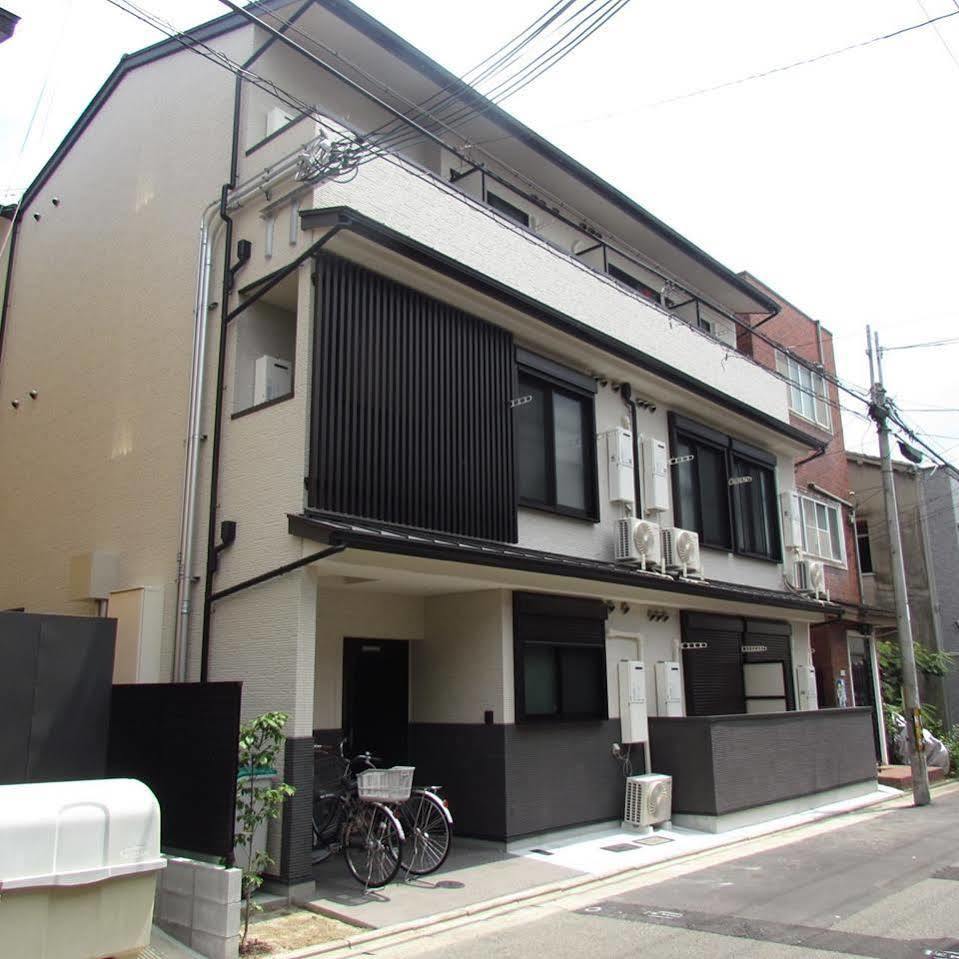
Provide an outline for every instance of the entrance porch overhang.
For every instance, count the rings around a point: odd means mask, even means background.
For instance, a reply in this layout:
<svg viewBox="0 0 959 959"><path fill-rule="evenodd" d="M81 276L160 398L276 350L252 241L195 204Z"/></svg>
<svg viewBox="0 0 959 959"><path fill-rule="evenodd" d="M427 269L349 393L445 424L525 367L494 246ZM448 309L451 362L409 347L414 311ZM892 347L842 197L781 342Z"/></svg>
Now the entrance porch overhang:
<svg viewBox="0 0 959 959"><path fill-rule="evenodd" d="M736 615L762 615L811 623L842 617L842 608L836 604L771 589L718 581L681 578L624 565L434 532L393 527L372 521L310 511L288 516L289 533L309 541L347 547L343 552L324 562L324 572L341 575L345 585L425 595L485 589L517 589L604 598L612 601L663 606Z"/></svg>

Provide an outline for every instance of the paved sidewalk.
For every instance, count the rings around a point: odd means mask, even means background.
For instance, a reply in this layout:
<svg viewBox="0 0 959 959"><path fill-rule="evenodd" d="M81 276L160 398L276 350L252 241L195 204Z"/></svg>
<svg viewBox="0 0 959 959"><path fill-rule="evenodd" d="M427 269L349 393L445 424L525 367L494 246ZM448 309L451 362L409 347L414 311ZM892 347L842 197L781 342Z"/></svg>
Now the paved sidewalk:
<svg viewBox="0 0 959 959"><path fill-rule="evenodd" d="M875 792L716 835L678 828L659 830L648 836L617 830L536 842L528 848L513 848L508 853L489 845L456 840L448 861L437 874L406 882L397 881L384 888L366 893L349 875L340 856L316 868L317 896L307 907L369 930L437 920L481 910L555 886L612 875L681 858L869 806L903 795L897 790L879 786Z"/></svg>

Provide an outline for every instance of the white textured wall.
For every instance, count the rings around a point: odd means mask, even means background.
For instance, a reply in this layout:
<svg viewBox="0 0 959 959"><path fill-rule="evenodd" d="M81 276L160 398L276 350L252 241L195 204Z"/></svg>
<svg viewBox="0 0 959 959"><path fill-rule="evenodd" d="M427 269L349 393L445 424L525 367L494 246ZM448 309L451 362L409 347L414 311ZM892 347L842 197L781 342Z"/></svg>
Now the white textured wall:
<svg viewBox="0 0 959 959"><path fill-rule="evenodd" d="M346 205L513 288L629 345L649 353L713 387L788 423L786 393L781 382L755 363L668 316L641 298L626 294L619 285L513 225L455 189L425 174L415 175L411 165L379 159L366 164L351 183L323 183L313 192L313 207Z"/></svg>
<svg viewBox="0 0 959 959"><path fill-rule="evenodd" d="M504 668L506 656L512 659L512 633L509 612L512 600L509 591L494 590L429 597L425 606L425 629L423 641L411 644L411 720L423 723L483 723L485 710L492 710L497 724L506 721L506 703L512 700L512 676L508 696Z"/></svg>

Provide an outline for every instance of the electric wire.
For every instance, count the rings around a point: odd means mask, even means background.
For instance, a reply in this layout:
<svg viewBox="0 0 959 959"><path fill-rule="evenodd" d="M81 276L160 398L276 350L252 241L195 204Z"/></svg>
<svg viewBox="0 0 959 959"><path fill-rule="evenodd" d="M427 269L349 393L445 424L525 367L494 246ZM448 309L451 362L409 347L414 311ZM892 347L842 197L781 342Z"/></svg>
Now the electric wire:
<svg viewBox="0 0 959 959"><path fill-rule="evenodd" d="M234 62L224 52L215 50L186 31L180 31L175 26L130 0L106 0L111 4L159 30L185 47L237 75L295 109L320 121L324 119L314 107L272 81ZM354 145L375 151L378 157L435 185L435 180L390 156L389 152L364 142L363 136L353 131ZM799 357L794 357L797 363L816 373L860 402L868 403L868 399L842 382ZM825 398L805 389L777 371L767 368L766 370L791 386L825 401L835 409L840 409L857 416L864 415L829 398ZM747 322L735 316L726 316L729 320L741 326L769 344L791 355L788 348L755 329ZM482 210L498 223L503 223L504 219L490 211ZM516 227L517 231L528 237L528 232ZM548 244L544 244L546 249L558 252ZM581 263L583 269L596 273Z"/></svg>

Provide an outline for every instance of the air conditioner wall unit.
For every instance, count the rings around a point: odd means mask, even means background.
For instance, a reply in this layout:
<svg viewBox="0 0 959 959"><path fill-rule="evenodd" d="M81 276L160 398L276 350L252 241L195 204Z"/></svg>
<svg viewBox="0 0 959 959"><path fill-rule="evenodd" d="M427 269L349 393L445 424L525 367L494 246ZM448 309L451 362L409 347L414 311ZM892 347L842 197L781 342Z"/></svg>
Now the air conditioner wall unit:
<svg viewBox="0 0 959 959"><path fill-rule="evenodd" d="M617 519L615 545L615 561L626 563L639 563L644 570L651 566L660 567L662 558L660 527L656 523L634 517Z"/></svg>
<svg viewBox="0 0 959 959"><path fill-rule="evenodd" d="M813 594L818 598L823 595L828 599L828 592L825 585L825 568L822 562L806 559L794 562L794 587L801 592Z"/></svg>
<svg viewBox="0 0 959 959"><path fill-rule="evenodd" d="M630 828L647 829L657 824L668 823L671 817L672 781L670 776L658 774L627 777L626 782L626 792L623 825Z"/></svg>
<svg viewBox="0 0 959 959"><path fill-rule="evenodd" d="M701 574L702 568L698 534L693 531L672 527L663 530L663 556L665 567L669 570L680 571L684 577L690 574Z"/></svg>

